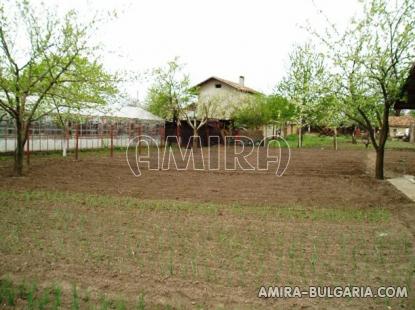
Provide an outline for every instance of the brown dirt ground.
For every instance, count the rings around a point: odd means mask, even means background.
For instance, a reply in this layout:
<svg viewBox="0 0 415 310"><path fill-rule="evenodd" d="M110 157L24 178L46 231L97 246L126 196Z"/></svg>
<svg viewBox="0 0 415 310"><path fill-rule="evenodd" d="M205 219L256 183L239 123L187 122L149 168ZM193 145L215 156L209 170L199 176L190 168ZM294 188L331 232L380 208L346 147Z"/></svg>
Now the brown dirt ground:
<svg viewBox="0 0 415 310"><path fill-rule="evenodd" d="M366 306L359 301L295 300L268 303L256 300L252 303L252 289L246 285L262 278L267 283L283 285L285 277L294 281L293 286L304 279L315 280L322 284L353 280L362 285L367 282L381 284L392 277L401 278L409 267L406 252L401 248L385 248L389 253L381 254L385 259L377 270L366 273L368 267L378 263L377 248L367 241L380 233L377 224L364 225L308 222L303 223L264 219L259 216L236 216L226 211L226 205L236 203L246 205L298 205L309 208L341 208L372 209L382 207L389 209L395 217L383 228L391 232L391 242L398 242L405 229L414 233L414 204L387 182L374 180L371 174L371 154L365 151L338 151L305 149L293 151L289 166L283 177L276 177L273 172L211 171L149 171L144 169L141 177L134 177L128 167L123 154L117 153L114 158L83 153L79 162L69 158L32 158L30 169L23 178L10 178L10 162L0 162L0 190L36 190L89 193L145 199L216 203L224 205L224 211L210 217L197 214L166 213L145 211L92 209L81 206L66 206L37 204L21 206L10 211L3 209L4 231L17 227L14 222L18 218L22 225L28 227L18 248L3 252L0 262L0 274L10 273L18 280L31 276L50 284L58 278L70 289L71 283L77 281L93 292L108 291L134 296L138 290L146 290L149 301L159 305L173 299L184 308L195 308L200 302L204 308L218 307L251 309L269 305L295 309L300 308L330 309L335 308L375 308L380 305L369 301ZM206 275L195 278L163 275L159 268L167 268L169 255L173 255L177 268L189 267L191 262L179 262L191 256L192 251L196 251L201 269L213 272L215 279L207 281ZM390 150L387 154L387 170L396 173L414 171L415 152ZM316 236L321 262L318 278L309 269L301 270L301 264L309 264ZM290 265L288 244L305 244L297 264ZM144 249L153 249L144 253L142 263L132 253L137 241L134 236L139 236ZM357 249L360 259L355 271L349 270L352 250ZM262 259L265 270L262 275L250 274ZM267 269L284 265L276 281L274 270ZM228 257L229 252L245 253L245 257ZM347 250L342 255L341 242L346 242ZM278 236L284 236L286 242L279 244ZM180 250L171 254L171 245ZM229 240L220 239L225 231ZM388 266L392 273L381 271ZM286 253L279 259L278 252ZM144 263L145 268L136 268ZM340 273L344 279L336 278Z"/></svg>
<svg viewBox="0 0 415 310"><path fill-rule="evenodd" d="M174 170L160 171L147 170L143 167L141 177L134 177L127 165L124 153L119 153L113 158L83 154L78 162L70 158L32 158L30 170L24 178L10 178L10 162L2 163L0 170L0 188L9 189L38 189L128 196L145 199L167 199L206 202L231 203L266 203L314 205L319 206L373 207L403 204L410 202L405 197L386 182L375 180L368 171L367 160L369 152L359 151L302 150L292 150L291 159L285 174L281 177L276 177L273 170L269 172L249 171L178 171ZM398 171L405 163L408 171L415 171L415 152L393 152L387 155L394 163L399 162ZM387 164L387 168L394 168L396 164ZM261 153L261 162L265 156ZM403 157L404 163L400 162Z"/></svg>

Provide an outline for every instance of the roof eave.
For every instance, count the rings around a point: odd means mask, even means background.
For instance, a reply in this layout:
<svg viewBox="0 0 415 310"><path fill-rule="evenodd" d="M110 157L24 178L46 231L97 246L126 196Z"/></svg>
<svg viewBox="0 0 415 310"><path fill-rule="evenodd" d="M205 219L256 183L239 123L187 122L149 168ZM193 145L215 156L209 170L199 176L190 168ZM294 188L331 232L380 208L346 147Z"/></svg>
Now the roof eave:
<svg viewBox="0 0 415 310"><path fill-rule="evenodd" d="M247 87L241 86L239 87L243 87L247 89L241 89L232 84L234 83L224 79L213 76L199 83L192 87L191 88L191 89L195 89L206 83L211 80L216 80L229 86L236 90L244 93L257 94L261 94L261 93L253 89Z"/></svg>

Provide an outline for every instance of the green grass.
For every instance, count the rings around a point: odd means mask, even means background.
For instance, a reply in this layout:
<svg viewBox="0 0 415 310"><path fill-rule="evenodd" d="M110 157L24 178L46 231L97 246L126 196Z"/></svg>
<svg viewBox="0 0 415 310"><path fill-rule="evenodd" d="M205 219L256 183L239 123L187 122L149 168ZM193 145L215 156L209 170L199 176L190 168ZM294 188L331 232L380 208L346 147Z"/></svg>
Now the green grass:
<svg viewBox="0 0 415 310"><path fill-rule="evenodd" d="M311 148L330 149L334 149L333 142L333 137L327 136L319 136L318 134L310 133L312 134L306 133L303 137L303 148ZM350 135L340 135L337 137L338 149L360 149L364 150L366 148L361 139L359 138L357 139L357 143L353 145L352 140ZM398 149L415 150L415 144L407 142L393 140L389 139L387 142L386 147L388 149ZM298 142L298 135L290 135L285 138L290 148L297 148ZM278 146L277 142L270 145ZM371 143L368 148L373 149Z"/></svg>
<svg viewBox="0 0 415 310"><path fill-rule="evenodd" d="M305 134L303 137L303 147L306 148L333 148L333 138L328 136L319 136L315 134ZM290 135L286 137L285 138L291 148L293 148L297 147L298 141L298 136L296 135ZM351 137L345 136L338 136L337 141L339 145L341 145L350 143L351 145Z"/></svg>
<svg viewBox="0 0 415 310"><path fill-rule="evenodd" d="M178 212L189 213L218 215L225 208L221 205L212 203L198 203L162 200L141 200L130 197L120 197L108 195L96 195L84 193L54 192L50 191L32 190L34 191L0 191L0 204L12 206L17 206L21 204L40 204L47 202L50 204L60 204L64 201L65 205L74 206L84 205L95 208L127 208L140 209L149 211L173 213L177 214ZM343 208L332 208L329 206L321 206L318 208L304 208L298 205L266 205L262 204L252 205L240 204L234 203L227 206L226 211L232 214L257 216L271 219L290 220L301 220L324 221L338 222L347 221L368 222L372 223L379 222L388 221L390 217L390 212L384 208L365 209L351 208L347 209Z"/></svg>
<svg viewBox="0 0 415 310"><path fill-rule="evenodd" d="M79 292L79 289L74 285L71 291L65 291L59 286L40 288L34 283L29 287L25 282L18 284L6 277L0 279L0 308L7 306L11 308L33 309L34 310L52 309L56 310L61 309L115 309L119 310L123 309L127 309L127 304L123 299L118 297L112 298L108 298L104 297L93 299L88 298L88 292L84 291ZM141 293L134 304L128 304L128 309L137 309L141 310L146 309L146 305L144 297ZM62 299L70 301L63 305Z"/></svg>
<svg viewBox="0 0 415 310"><path fill-rule="evenodd" d="M335 205L318 206L306 208L300 205L256 204L238 204L226 205L207 203L141 200L129 197L63 192L35 191L3 191L0 197L0 253L11 260L0 258L5 274L12 273L16 267L28 261L26 272L31 273L29 279L39 284L18 289L19 285L8 281L0 285L1 303L21 305L25 308L39 309L39 305L47 309L88 309L91 304L97 309L160 309L160 297L164 299L162 306L168 309L172 305L176 308L217 308L222 301L217 296L231 296L237 299L234 303L224 304L221 308L232 308L242 304L250 308L262 308L256 296L256 289L262 285L387 285L405 285L413 280L414 259L411 234L394 216L390 210L376 206L363 209L356 207L340 208ZM385 300L356 300L347 308L361 308L368 305L378 309ZM51 262L56 266L53 272L55 284L65 279L66 286L52 285L44 290ZM108 284L109 288L100 288L101 283L91 284L90 270L97 270L101 280ZM315 308L331 308L327 301L315 299L303 302L314 303ZM392 300L390 305L397 309L402 305L408 308L408 300ZM202 289L205 297L181 297L180 302L175 299L178 293L186 292L187 296L197 296ZM82 288L92 286L90 294ZM157 296L158 288L163 292L163 296ZM337 300L344 306L347 301ZM59 265L64 270L59 274ZM87 275L81 274L84 267Z"/></svg>

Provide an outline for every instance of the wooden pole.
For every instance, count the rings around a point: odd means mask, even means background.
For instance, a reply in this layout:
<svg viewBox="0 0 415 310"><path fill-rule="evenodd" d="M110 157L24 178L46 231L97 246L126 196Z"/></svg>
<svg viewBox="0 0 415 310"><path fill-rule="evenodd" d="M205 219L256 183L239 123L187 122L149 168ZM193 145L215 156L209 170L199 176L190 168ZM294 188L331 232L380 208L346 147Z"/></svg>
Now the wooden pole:
<svg viewBox="0 0 415 310"><path fill-rule="evenodd" d="M181 127L179 125L175 125L177 126L176 129L177 127L177 132L178 146L181 146Z"/></svg>
<svg viewBox="0 0 415 310"><path fill-rule="evenodd" d="M27 165L30 165L30 129L29 127L27 134L26 149L26 153Z"/></svg>
<svg viewBox="0 0 415 310"><path fill-rule="evenodd" d="M299 125L298 130L298 148L301 148L303 143L302 138L302 125Z"/></svg>
<svg viewBox="0 0 415 310"><path fill-rule="evenodd" d="M113 157L113 126L111 123L110 130L110 157Z"/></svg>
<svg viewBox="0 0 415 310"><path fill-rule="evenodd" d="M5 139L5 150L7 153L8 149L8 137L9 125L9 121L8 119L6 124Z"/></svg>
<svg viewBox="0 0 415 310"><path fill-rule="evenodd" d="M333 139L333 146L336 151L338 149L337 138L337 127L334 128Z"/></svg>
<svg viewBox="0 0 415 310"><path fill-rule="evenodd" d="M163 147L164 143L164 136L163 129L165 128L161 127L160 127L159 131L160 139L160 147Z"/></svg>
<svg viewBox="0 0 415 310"><path fill-rule="evenodd" d="M69 150L70 145L69 143L71 142L69 141L71 137L70 136L70 131L68 126L66 126L66 147L68 152Z"/></svg>
<svg viewBox="0 0 415 310"><path fill-rule="evenodd" d="M79 158L79 153L78 155L79 149L79 124L77 124L75 134L75 160L78 160Z"/></svg>
<svg viewBox="0 0 415 310"><path fill-rule="evenodd" d="M62 147L62 151L63 157L66 157L67 155L67 146L68 148L67 141L67 136L68 136L66 124L63 130L63 136Z"/></svg>
<svg viewBox="0 0 415 310"><path fill-rule="evenodd" d="M205 125L206 127L206 144L209 148L210 146L210 135L208 121L207 121Z"/></svg>
<svg viewBox="0 0 415 310"><path fill-rule="evenodd" d="M179 129L177 124L177 122L175 126L176 126L175 130L176 128L175 132L176 130L176 136L177 144L179 144Z"/></svg>
<svg viewBox="0 0 415 310"><path fill-rule="evenodd" d="M39 140L39 151L42 151L42 134L40 124L40 122L38 126Z"/></svg>
<svg viewBox="0 0 415 310"><path fill-rule="evenodd" d="M131 123L132 122L128 121L128 139L132 138L131 137Z"/></svg>
<svg viewBox="0 0 415 310"><path fill-rule="evenodd" d="M141 132L141 125L139 125L138 128L138 154L141 154L141 140L140 142L141 138L140 140Z"/></svg>

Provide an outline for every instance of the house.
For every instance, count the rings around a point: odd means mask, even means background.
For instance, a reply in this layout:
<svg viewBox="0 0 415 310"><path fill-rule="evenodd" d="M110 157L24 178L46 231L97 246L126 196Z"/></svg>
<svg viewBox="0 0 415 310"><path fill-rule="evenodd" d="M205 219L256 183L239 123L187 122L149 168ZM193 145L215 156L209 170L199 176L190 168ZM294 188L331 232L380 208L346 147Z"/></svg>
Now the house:
<svg viewBox="0 0 415 310"><path fill-rule="evenodd" d="M260 94L260 92L252 88L245 85L245 80L244 76L239 76L239 83L234 82L213 76L205 80L194 86L198 91L198 101L206 101L210 100L219 106L213 107L212 112L209 118L213 119L232 121L232 115L237 109L246 104L248 105L255 95ZM278 134L284 136L296 133L298 129L296 125L292 123L285 124L268 124L261 127L262 136L276 136L278 127L282 127ZM252 135L247 133L250 137Z"/></svg>
<svg viewBox="0 0 415 310"><path fill-rule="evenodd" d="M411 130L411 129L415 127L415 119L413 116L409 115L404 115L400 116L390 116L389 119L389 134L391 138L401 138L405 136L410 136Z"/></svg>
<svg viewBox="0 0 415 310"><path fill-rule="evenodd" d="M244 76L239 76L239 83L234 82L218 77L212 76L192 87L198 93L198 104L193 104L188 107L188 112L198 118L198 115L202 114L205 118L207 114L208 121L198 131L202 145L223 144L226 136L237 135L233 127L232 114L243 104L249 104L249 100L252 99L255 94L259 94L259 92L245 85ZM193 130L185 120L182 120L180 128L174 123L170 122L166 122L166 136L180 136L181 145L187 145L193 135ZM168 142L176 142L172 140Z"/></svg>
<svg viewBox="0 0 415 310"><path fill-rule="evenodd" d="M208 118L224 120L230 120L234 111L242 104L249 102L249 99L253 97L253 95L261 93L252 88L245 86L245 81L244 76L239 76L239 83L234 82L218 77L213 76L194 86L198 93L198 100L206 102L209 101L211 105L215 106L211 108L211 112Z"/></svg>

